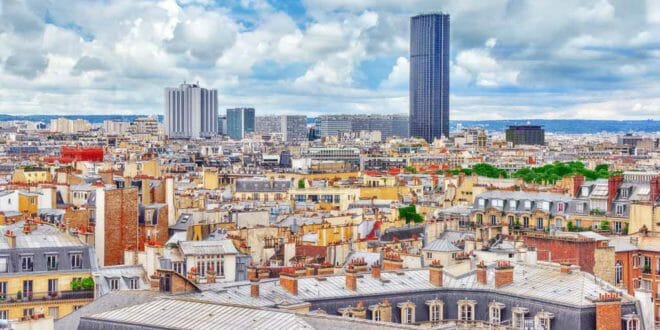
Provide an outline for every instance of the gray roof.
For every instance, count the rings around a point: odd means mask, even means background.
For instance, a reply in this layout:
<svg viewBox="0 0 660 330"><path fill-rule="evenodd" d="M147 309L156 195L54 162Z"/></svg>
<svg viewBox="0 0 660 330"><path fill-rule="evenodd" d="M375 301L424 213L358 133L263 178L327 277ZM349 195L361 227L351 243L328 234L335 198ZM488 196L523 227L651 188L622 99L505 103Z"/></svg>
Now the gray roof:
<svg viewBox="0 0 660 330"><path fill-rule="evenodd" d="M215 304L206 302L175 299L160 299L154 301L93 315L89 317L98 320L104 320L121 323L138 324L148 325L153 327L187 329L314 329L311 325L295 314L277 310L248 308L240 306Z"/></svg>
<svg viewBox="0 0 660 330"><path fill-rule="evenodd" d="M639 249L637 246L631 243L631 237L629 236L615 236L610 238L609 242L609 246L613 246L615 250L615 252L619 252L634 251Z"/></svg>
<svg viewBox="0 0 660 330"><path fill-rule="evenodd" d="M431 242L427 246L422 249L423 251L446 252L456 252L461 251L461 249L457 247L449 241L446 239L440 238L442 239L437 239Z"/></svg>
<svg viewBox="0 0 660 330"><path fill-rule="evenodd" d="M183 255L199 255L222 254L237 254L238 252L234 245L232 241L227 239L221 239L219 240L195 241L183 241L179 242L179 247Z"/></svg>
<svg viewBox="0 0 660 330"><path fill-rule="evenodd" d="M236 180L236 192L287 192L291 187L291 181L287 180L269 180L262 178L252 178L248 179L240 179Z"/></svg>
<svg viewBox="0 0 660 330"><path fill-rule="evenodd" d="M104 267L95 272L98 286L97 290L99 295L105 295L111 291L109 283L109 279L119 279L118 284L119 284L118 291L134 290L136 289L130 289L128 282L131 279L138 278L138 290L146 290L150 289L150 284L147 278L146 270L140 265L119 265L117 266L110 266Z"/></svg>
<svg viewBox="0 0 660 330"><path fill-rule="evenodd" d="M162 293L157 291L143 290L137 290L135 291L113 292L101 297L77 310L55 321L55 329L69 330L70 329L77 329L81 317L90 315L106 311L139 304L151 301L163 295Z"/></svg>

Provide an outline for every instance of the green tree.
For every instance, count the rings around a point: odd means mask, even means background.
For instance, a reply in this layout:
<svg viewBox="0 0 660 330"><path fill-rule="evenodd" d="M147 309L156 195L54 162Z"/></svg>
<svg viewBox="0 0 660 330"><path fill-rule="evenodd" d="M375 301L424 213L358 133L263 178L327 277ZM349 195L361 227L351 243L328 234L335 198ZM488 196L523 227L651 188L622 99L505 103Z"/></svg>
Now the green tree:
<svg viewBox="0 0 660 330"><path fill-rule="evenodd" d="M82 289L87 290L92 290L94 287L94 281L92 277L87 277L83 279L82 278L81 285Z"/></svg>
<svg viewBox="0 0 660 330"><path fill-rule="evenodd" d="M402 207L398 209L399 213L399 218L404 218L407 224L411 222L418 223L420 223L424 221L424 220L423 216L417 213L415 205L410 205L406 207Z"/></svg>
<svg viewBox="0 0 660 330"><path fill-rule="evenodd" d="M297 184L299 189L304 189L305 187L305 181L304 179L300 179L299 181L298 179L298 184Z"/></svg>

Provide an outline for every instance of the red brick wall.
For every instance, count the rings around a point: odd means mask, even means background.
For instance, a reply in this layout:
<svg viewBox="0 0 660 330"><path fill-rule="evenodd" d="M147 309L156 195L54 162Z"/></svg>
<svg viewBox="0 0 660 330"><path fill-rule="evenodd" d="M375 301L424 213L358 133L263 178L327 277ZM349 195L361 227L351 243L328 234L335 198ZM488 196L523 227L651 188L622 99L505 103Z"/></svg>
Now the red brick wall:
<svg viewBox="0 0 660 330"><path fill-rule="evenodd" d="M596 303L596 330L621 330L621 301L614 302L604 302Z"/></svg>
<svg viewBox="0 0 660 330"><path fill-rule="evenodd" d="M579 265L582 270L593 274L593 270L595 262L595 254L596 242L584 240L583 241L551 238L552 237L545 238L524 236L523 238L526 245L536 247L539 260L557 262L568 262ZM543 255L547 259L542 259ZM547 254L549 254L550 261L548 258Z"/></svg>
<svg viewBox="0 0 660 330"><path fill-rule="evenodd" d="M127 189L114 189L105 191L105 250L104 263L106 266L123 264L123 251L129 249L134 249L138 241L138 192L137 188L129 188Z"/></svg>
<svg viewBox="0 0 660 330"><path fill-rule="evenodd" d="M495 287L497 288L513 283L513 269L503 269L501 270L496 270L495 273Z"/></svg>
<svg viewBox="0 0 660 330"><path fill-rule="evenodd" d="M429 279L432 285L433 285L437 287L442 287L443 281L443 269L441 268L430 267L429 270Z"/></svg>
<svg viewBox="0 0 660 330"><path fill-rule="evenodd" d="M89 227L89 209L67 209L63 217L64 225L65 223L66 228L70 228Z"/></svg>

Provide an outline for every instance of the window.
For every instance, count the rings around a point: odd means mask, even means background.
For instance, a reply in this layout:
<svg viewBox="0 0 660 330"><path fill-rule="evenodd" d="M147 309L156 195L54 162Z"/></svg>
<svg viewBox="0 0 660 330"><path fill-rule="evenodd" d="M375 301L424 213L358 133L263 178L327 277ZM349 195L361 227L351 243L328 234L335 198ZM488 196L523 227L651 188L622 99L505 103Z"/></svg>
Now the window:
<svg viewBox="0 0 660 330"><path fill-rule="evenodd" d="M483 216L482 214L478 214L477 213L476 218L477 225L481 225L483 222Z"/></svg>
<svg viewBox="0 0 660 330"><path fill-rule="evenodd" d="M427 259L433 259L433 255L432 252L427 252Z"/></svg>
<svg viewBox="0 0 660 330"><path fill-rule="evenodd" d="M562 219L558 218L555 221L555 228L559 229L563 228L563 224Z"/></svg>
<svg viewBox="0 0 660 330"><path fill-rule="evenodd" d="M509 203L509 209L511 210L515 210L517 206L517 201L515 200L510 200Z"/></svg>
<svg viewBox="0 0 660 330"><path fill-rule="evenodd" d="M33 256L21 256L21 270L26 272L30 272L33 271Z"/></svg>
<svg viewBox="0 0 660 330"><path fill-rule="evenodd" d="M3 273L8 272L8 268L7 257L0 257L0 273Z"/></svg>
<svg viewBox="0 0 660 330"><path fill-rule="evenodd" d="M412 302L408 301L408 302L401 303L397 305L401 310L401 323L404 324L411 324L415 322L415 306Z"/></svg>
<svg viewBox="0 0 660 330"><path fill-rule="evenodd" d="M528 228L529 226L529 217L523 217L523 228Z"/></svg>
<svg viewBox="0 0 660 330"><path fill-rule="evenodd" d="M23 310L23 316L27 318L31 317L34 313L34 308L26 308L24 309Z"/></svg>
<svg viewBox="0 0 660 330"><path fill-rule="evenodd" d="M173 262L172 265L172 270L180 274L184 274L183 269L183 262Z"/></svg>
<svg viewBox="0 0 660 330"><path fill-rule="evenodd" d="M587 187L582 187L581 190L581 196L585 197L589 195L589 188Z"/></svg>
<svg viewBox="0 0 660 330"><path fill-rule="evenodd" d="M71 263L71 267L75 269L75 268L79 269L82 268L82 254L80 253L72 253L70 256Z"/></svg>
<svg viewBox="0 0 660 330"><path fill-rule="evenodd" d="M48 292L51 296L59 291L58 288L58 280L56 279L48 279Z"/></svg>
<svg viewBox="0 0 660 330"><path fill-rule="evenodd" d="M615 221L614 224L614 232L617 233L621 233L622 231L622 222L618 221Z"/></svg>
<svg viewBox="0 0 660 330"><path fill-rule="evenodd" d="M434 322L438 322L442 320L443 318L443 311L444 303L440 300L434 299L436 300L432 300L426 301L426 303L429 307L429 321Z"/></svg>
<svg viewBox="0 0 660 330"><path fill-rule="evenodd" d="M197 270L200 276L206 276L207 272L212 269L216 272L216 276L224 276L224 255L205 255L199 257L197 263Z"/></svg>
<svg viewBox="0 0 660 330"><path fill-rule="evenodd" d="M617 261L615 265L615 283L616 285L620 285L622 283L623 277L623 266L621 262L619 261Z"/></svg>
<svg viewBox="0 0 660 330"><path fill-rule="evenodd" d="M531 209L532 202L528 200L527 200L525 201L524 202L524 208L527 210Z"/></svg>
<svg viewBox="0 0 660 330"><path fill-rule="evenodd" d="M59 269L58 268L58 255L54 254L49 254L46 256L47 270L49 270L50 271Z"/></svg>
<svg viewBox="0 0 660 330"><path fill-rule="evenodd" d="M372 319L375 321L381 321L381 313L380 309L375 309L372 313Z"/></svg>
<svg viewBox="0 0 660 330"><path fill-rule="evenodd" d="M4 300L7 296L7 283L6 281L4 282L0 282L0 298L1 296Z"/></svg>
<svg viewBox="0 0 660 330"><path fill-rule="evenodd" d="M33 281L31 280L24 280L23 283L23 287L22 296L27 298L31 298L33 293Z"/></svg>
<svg viewBox="0 0 660 330"><path fill-rule="evenodd" d="M537 218L536 223L536 229L539 230L543 230L544 228L543 222L543 218Z"/></svg>
<svg viewBox="0 0 660 330"><path fill-rule="evenodd" d="M111 291L115 291L119 290L119 279L115 278L111 278L110 280L109 278L109 283L110 289Z"/></svg>
<svg viewBox="0 0 660 330"><path fill-rule="evenodd" d="M472 320L472 308L470 305L466 304L460 306L460 314L459 319L462 320Z"/></svg>
<svg viewBox="0 0 660 330"><path fill-rule="evenodd" d="M490 218L490 224L492 225L496 225L497 223L497 217L495 215L491 215Z"/></svg>
<svg viewBox="0 0 660 330"><path fill-rule="evenodd" d="M628 191L629 190L625 188L621 188L623 189L620 189L620 197L623 198L627 198L629 194Z"/></svg>
<svg viewBox="0 0 660 330"><path fill-rule="evenodd" d="M504 205L504 200L496 199L492 201L493 208L494 207L498 208L502 208Z"/></svg>
<svg viewBox="0 0 660 330"><path fill-rule="evenodd" d="M562 202L558 202L560 203L557 203L557 212L561 213L564 212L564 205L566 205Z"/></svg>
<svg viewBox="0 0 660 330"><path fill-rule="evenodd" d="M540 207L542 210L549 211L549 209L550 203L547 201L541 201L540 203Z"/></svg>
<svg viewBox="0 0 660 330"><path fill-rule="evenodd" d="M0 310L0 320L7 320L8 318L8 310Z"/></svg>
<svg viewBox="0 0 660 330"><path fill-rule="evenodd" d="M525 321L524 313L522 312L513 312L512 317L512 325L514 329L524 329Z"/></svg>
<svg viewBox="0 0 660 330"><path fill-rule="evenodd" d="M617 216L618 214L620 216L625 214L626 210L626 205L624 204L618 204L615 207L615 211Z"/></svg>
<svg viewBox="0 0 660 330"><path fill-rule="evenodd" d="M638 330L639 328L639 320L637 319L630 319L626 321L627 328L625 329L630 330Z"/></svg>
<svg viewBox="0 0 660 330"><path fill-rule="evenodd" d="M584 205L586 204L582 203L577 203L576 206L576 212L579 213L583 213L584 211Z"/></svg>
<svg viewBox="0 0 660 330"><path fill-rule="evenodd" d="M490 316L489 314L490 319L490 323L494 325L498 325L500 323L501 319L501 311L500 307L496 306L491 306L490 309Z"/></svg>
<svg viewBox="0 0 660 330"><path fill-rule="evenodd" d="M640 263L640 256L638 255L634 255L632 258L633 269L634 268L638 268Z"/></svg>
<svg viewBox="0 0 660 330"><path fill-rule="evenodd" d="M478 206L482 207L485 206L485 199L481 198L479 198L478 201Z"/></svg>
<svg viewBox="0 0 660 330"><path fill-rule="evenodd" d="M139 282L138 278L133 278L129 279L129 289L134 290L140 289L139 288Z"/></svg>
<svg viewBox="0 0 660 330"><path fill-rule="evenodd" d="M508 225L513 225L515 223L514 216L511 215L507 217L508 221Z"/></svg>
<svg viewBox="0 0 660 330"><path fill-rule="evenodd" d="M536 325L536 329L545 330L549 330L550 328L550 319L546 317L537 317L535 321Z"/></svg>

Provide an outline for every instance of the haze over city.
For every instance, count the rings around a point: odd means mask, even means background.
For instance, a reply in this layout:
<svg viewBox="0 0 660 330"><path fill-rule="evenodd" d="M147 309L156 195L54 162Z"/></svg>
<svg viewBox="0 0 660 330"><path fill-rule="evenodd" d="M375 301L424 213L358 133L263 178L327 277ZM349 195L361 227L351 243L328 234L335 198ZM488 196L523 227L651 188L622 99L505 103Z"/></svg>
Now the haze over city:
<svg viewBox="0 0 660 330"><path fill-rule="evenodd" d="M163 88L187 81L218 90L219 109L241 106L255 107L260 114L304 114L310 116L345 113L384 114L408 114L410 16L427 11L441 11L451 14L451 45L450 62L452 119L658 119L660 115L660 33L660 3L656 1L518 1L392 1L388 0L362 1L327 0L279 1L242 0L230 1L191 0L56 1L4 0L0 6L0 114L163 114Z"/></svg>

